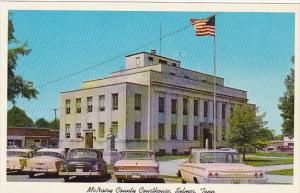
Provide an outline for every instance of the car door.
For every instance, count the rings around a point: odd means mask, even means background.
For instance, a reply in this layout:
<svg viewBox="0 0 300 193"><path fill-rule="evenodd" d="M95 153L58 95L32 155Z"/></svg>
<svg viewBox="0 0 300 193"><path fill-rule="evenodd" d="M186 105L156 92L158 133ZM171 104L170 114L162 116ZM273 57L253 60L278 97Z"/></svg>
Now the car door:
<svg viewBox="0 0 300 193"><path fill-rule="evenodd" d="M188 182L192 182L193 176L193 170L194 164L193 164L195 161L195 155L196 155L195 153L191 153L191 154L189 158L186 162L182 164L182 170L180 171L182 176L182 179Z"/></svg>

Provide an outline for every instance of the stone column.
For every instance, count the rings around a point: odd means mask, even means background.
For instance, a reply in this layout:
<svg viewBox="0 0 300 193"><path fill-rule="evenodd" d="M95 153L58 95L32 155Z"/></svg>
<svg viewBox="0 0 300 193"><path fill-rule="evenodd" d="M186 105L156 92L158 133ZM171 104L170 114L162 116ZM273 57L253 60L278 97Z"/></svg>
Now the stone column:
<svg viewBox="0 0 300 193"><path fill-rule="evenodd" d="M204 100L200 99L199 100L199 105L198 103L199 108L198 106L199 110L199 113L198 118L199 116L199 121L200 123L204 122Z"/></svg>
<svg viewBox="0 0 300 193"><path fill-rule="evenodd" d="M170 93L166 93L165 98L165 136L166 140L170 140L171 138L171 103L172 97Z"/></svg>
<svg viewBox="0 0 300 193"><path fill-rule="evenodd" d="M194 126L194 99L191 97L189 97L188 100L188 138L189 140L193 140L193 136L194 132L193 134Z"/></svg>
<svg viewBox="0 0 300 193"><path fill-rule="evenodd" d="M217 115L216 125L217 127L217 140L219 143L222 139L222 104L224 103L218 102L216 106L217 108L217 113L216 111Z"/></svg>
<svg viewBox="0 0 300 193"><path fill-rule="evenodd" d="M177 100L177 129L178 127L177 132L177 139L179 140L183 139L183 97L180 95L178 95Z"/></svg>
<svg viewBox="0 0 300 193"><path fill-rule="evenodd" d="M209 100L208 103L208 121L209 123L213 123L213 113L214 101L213 100Z"/></svg>

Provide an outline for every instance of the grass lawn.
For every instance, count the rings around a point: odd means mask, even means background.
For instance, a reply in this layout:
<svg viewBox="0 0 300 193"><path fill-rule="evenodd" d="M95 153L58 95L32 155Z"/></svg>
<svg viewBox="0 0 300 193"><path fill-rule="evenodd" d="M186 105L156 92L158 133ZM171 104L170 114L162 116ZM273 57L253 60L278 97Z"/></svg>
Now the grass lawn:
<svg viewBox="0 0 300 193"><path fill-rule="evenodd" d="M293 156L293 155L285 153L279 152L258 152L254 153L246 154L248 155L261 156L272 157L288 157L292 158Z"/></svg>
<svg viewBox="0 0 300 193"><path fill-rule="evenodd" d="M168 161L172 160L181 159L187 158L190 156L188 155L168 155L164 156L156 156L156 160L159 161Z"/></svg>
<svg viewBox="0 0 300 193"><path fill-rule="evenodd" d="M270 171L266 172L266 174L277 175L282 175L293 176L293 169L284 169L282 170L278 170Z"/></svg>
<svg viewBox="0 0 300 193"><path fill-rule="evenodd" d="M281 159L277 158L275 159L266 158L252 157L247 157L246 155L246 161L244 161L245 164L253 166L261 166L276 165L289 164L293 164L293 159Z"/></svg>

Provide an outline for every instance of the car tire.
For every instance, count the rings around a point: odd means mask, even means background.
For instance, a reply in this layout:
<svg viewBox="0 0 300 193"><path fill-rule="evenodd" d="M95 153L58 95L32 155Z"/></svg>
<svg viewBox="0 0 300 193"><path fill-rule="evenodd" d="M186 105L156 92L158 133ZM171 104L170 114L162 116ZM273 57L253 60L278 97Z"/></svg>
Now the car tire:
<svg viewBox="0 0 300 193"><path fill-rule="evenodd" d="M65 182L69 182L69 176L64 176L64 180Z"/></svg>
<svg viewBox="0 0 300 193"><path fill-rule="evenodd" d="M186 181L182 179L182 183L185 184L186 184Z"/></svg>
<svg viewBox="0 0 300 193"><path fill-rule="evenodd" d="M195 176L194 178L194 182L195 184L199 184L199 182L197 178Z"/></svg>
<svg viewBox="0 0 300 193"><path fill-rule="evenodd" d="M118 179L117 177L117 182L120 183L124 182L123 181L122 179Z"/></svg>
<svg viewBox="0 0 300 193"><path fill-rule="evenodd" d="M33 178L34 177L34 173L29 173L29 178Z"/></svg>

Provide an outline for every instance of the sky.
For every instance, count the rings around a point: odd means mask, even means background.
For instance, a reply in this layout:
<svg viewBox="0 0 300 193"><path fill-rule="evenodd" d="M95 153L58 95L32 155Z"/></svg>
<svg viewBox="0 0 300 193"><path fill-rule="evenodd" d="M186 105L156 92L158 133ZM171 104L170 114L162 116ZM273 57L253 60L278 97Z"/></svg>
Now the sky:
<svg viewBox="0 0 300 193"><path fill-rule="evenodd" d="M183 61L181 67L211 74L213 73L213 36L195 37L195 31L190 23L190 18L204 18L213 14L208 12L137 12L131 11L127 12L105 11L12 11L12 17L15 30L15 36L22 42L27 41L31 52L28 56L20 57L17 67L17 73L21 75L27 80L32 81L39 91L38 99L29 100L21 98L17 98L17 106L25 110L34 121L42 117L50 121L54 119L54 108L60 108L60 92L79 88L83 81L105 77L111 73L125 68L125 55L141 51L149 51L155 48L161 55ZM257 105L260 114L266 113L265 119L268 123L268 127L280 133L282 121L278 107L279 98L285 91L284 80L292 67L291 58L294 54L294 42L295 30L293 13L249 13L219 12L216 17L216 53L217 75L224 78L225 86L231 87L247 91L249 102ZM160 24L162 33L161 50L159 50Z"/></svg>

